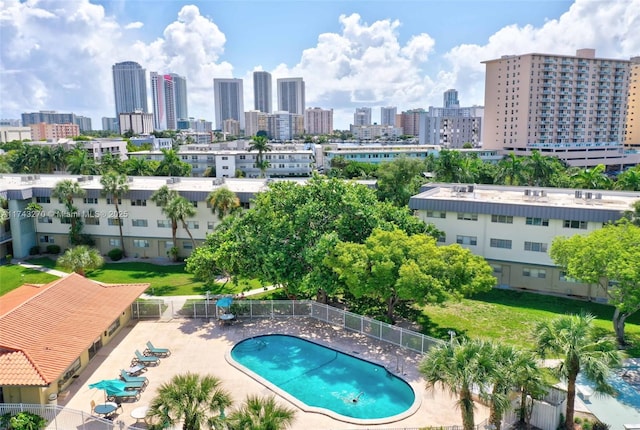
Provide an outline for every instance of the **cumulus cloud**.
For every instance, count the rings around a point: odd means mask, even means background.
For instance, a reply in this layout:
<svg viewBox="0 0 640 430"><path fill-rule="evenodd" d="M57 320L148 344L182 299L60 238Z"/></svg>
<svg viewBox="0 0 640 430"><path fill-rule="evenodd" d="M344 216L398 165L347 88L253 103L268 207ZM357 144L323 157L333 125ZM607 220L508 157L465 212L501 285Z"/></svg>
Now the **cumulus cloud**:
<svg viewBox="0 0 640 430"><path fill-rule="evenodd" d="M144 25L145 24L139 21L135 21L137 22L132 22L124 26L125 29L138 29L143 27Z"/></svg>

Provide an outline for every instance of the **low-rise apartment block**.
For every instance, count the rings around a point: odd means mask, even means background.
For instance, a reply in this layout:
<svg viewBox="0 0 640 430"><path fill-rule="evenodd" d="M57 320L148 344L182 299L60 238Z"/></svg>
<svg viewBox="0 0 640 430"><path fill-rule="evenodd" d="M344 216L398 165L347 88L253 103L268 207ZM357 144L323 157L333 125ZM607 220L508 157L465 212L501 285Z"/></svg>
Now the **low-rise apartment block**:
<svg viewBox="0 0 640 430"><path fill-rule="evenodd" d="M640 197L639 192L627 192L477 185L443 184L428 184L423 187L423 192L411 198L409 205L423 221L433 224L444 233L439 240L443 245L457 243L486 258L493 268L500 287L534 291L543 293L577 297L597 301L606 301L605 295L598 287L580 283L566 276L563 270L555 265L548 254L554 237L588 233L601 228L604 224L618 220Z"/></svg>

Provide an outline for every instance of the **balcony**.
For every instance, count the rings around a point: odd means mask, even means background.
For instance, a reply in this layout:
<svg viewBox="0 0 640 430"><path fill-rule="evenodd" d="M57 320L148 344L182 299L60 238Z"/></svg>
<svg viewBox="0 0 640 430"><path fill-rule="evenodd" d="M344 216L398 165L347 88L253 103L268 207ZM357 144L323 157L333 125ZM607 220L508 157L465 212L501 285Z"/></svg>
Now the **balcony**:
<svg viewBox="0 0 640 430"><path fill-rule="evenodd" d="M12 240L12 237L11 232L7 232L0 234L0 244L3 243L8 242Z"/></svg>

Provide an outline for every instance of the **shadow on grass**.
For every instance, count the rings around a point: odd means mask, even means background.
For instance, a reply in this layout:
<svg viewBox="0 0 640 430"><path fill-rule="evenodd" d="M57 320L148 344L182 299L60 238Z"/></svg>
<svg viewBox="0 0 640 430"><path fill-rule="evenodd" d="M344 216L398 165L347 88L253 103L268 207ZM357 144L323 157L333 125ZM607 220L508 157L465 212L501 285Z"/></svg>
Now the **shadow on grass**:
<svg viewBox="0 0 640 430"><path fill-rule="evenodd" d="M455 337L459 340L468 337L466 330L462 330L459 328L441 326L433 322L427 315L421 313L416 316L415 321L419 324L421 328L420 332L425 335L446 341L451 339L450 331L455 331Z"/></svg>

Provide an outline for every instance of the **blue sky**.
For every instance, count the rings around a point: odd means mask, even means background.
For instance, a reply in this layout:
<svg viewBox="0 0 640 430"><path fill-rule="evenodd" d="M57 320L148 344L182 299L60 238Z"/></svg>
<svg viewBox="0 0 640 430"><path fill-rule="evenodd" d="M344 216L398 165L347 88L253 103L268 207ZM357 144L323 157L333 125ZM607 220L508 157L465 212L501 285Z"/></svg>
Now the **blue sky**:
<svg viewBox="0 0 640 430"><path fill-rule="evenodd" d="M274 77L303 76L307 87L307 105L335 109L335 128L348 128L355 107L396 105L399 110L442 105L442 92L449 88L457 88L462 105L484 104L484 61L508 54L539 52L572 55L579 48L595 48L597 57L626 58L640 54L640 0L454 1L417 0L411 1L256 1L76 0L0 0L0 117L17 119L21 112L50 109L90 116L96 129L102 116L114 116L111 64L134 59L149 71L180 73L188 78L190 116L213 120L213 77L244 77L245 110L253 109L251 73L257 67L271 72ZM372 119L378 121L376 108Z"/></svg>

